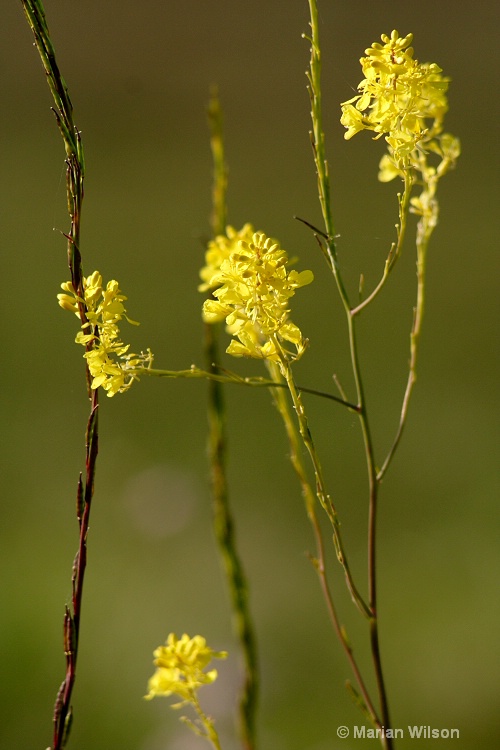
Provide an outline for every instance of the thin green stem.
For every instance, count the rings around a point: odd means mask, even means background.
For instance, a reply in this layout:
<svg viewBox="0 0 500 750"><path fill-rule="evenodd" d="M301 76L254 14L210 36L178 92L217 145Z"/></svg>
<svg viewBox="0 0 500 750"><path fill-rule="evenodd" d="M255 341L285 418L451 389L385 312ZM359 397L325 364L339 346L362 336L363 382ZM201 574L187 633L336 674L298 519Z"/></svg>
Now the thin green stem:
<svg viewBox="0 0 500 750"><path fill-rule="evenodd" d="M213 236L221 235L225 230L227 221L227 201L228 171L225 159L222 118L222 112L217 87L213 86L211 92L207 113L210 132L210 139L213 167L212 202L211 228Z"/></svg>
<svg viewBox="0 0 500 750"><path fill-rule="evenodd" d="M335 233L331 209L330 194L329 169L325 149L325 139L322 124L322 96L320 83L322 62L318 31L318 18L316 0L309 0L312 36L307 38L311 44L311 52L310 69L307 73L309 83L308 88L311 105L311 116L313 129L310 134L317 174L319 198L327 232L328 240L325 252L325 256L332 270L335 268L337 255L334 239Z"/></svg>
<svg viewBox="0 0 500 750"><path fill-rule="evenodd" d="M370 639L372 658L379 697L382 724L386 729L390 727L389 709L382 667L379 638L377 596L377 577L376 573L377 559L376 551L378 496L379 485L374 455L374 450L368 417L358 352L354 317L346 309L349 335L352 368L358 397L359 415L365 451L369 489L368 532L367 550L368 548L368 580L370 619ZM382 745L389 750L392 746L392 740L386 737L384 732L381 738Z"/></svg>
<svg viewBox="0 0 500 750"><path fill-rule="evenodd" d="M197 714L203 730L200 730L198 726L186 717L182 717L185 722L192 728L195 733L208 741L215 750L221 750L220 740L212 719L203 711L195 693L194 692L189 701L194 708Z"/></svg>
<svg viewBox="0 0 500 750"><path fill-rule="evenodd" d="M79 544L72 571L72 607L65 607L64 624L64 648L66 663L66 674L56 697L53 720L53 750L61 750L66 744L70 733L72 718L71 700L75 681L80 632L82 602L87 556L87 544L98 448L98 390L90 389L90 374L86 366L87 390L90 402L90 413L87 424L86 437L85 478L80 475L77 488L77 517L79 525ZM44 68L55 105L54 114L63 139L66 153L66 175L68 210L71 223L69 233L65 235L67 240L67 254L73 287L83 301L83 274L80 251L80 233L85 167L80 133L74 124L72 106L68 91L57 64L54 48L51 41L42 3L38 0L21 0L29 24L33 32L37 49ZM87 311L84 302L80 302L79 311L82 325L87 324Z"/></svg>
<svg viewBox="0 0 500 750"><path fill-rule="evenodd" d="M282 352L277 336L273 336L272 339L277 351L281 352L281 369L289 390L298 422L300 435L309 454L315 474L316 495L321 505L325 511L332 525L334 541L337 557L344 570L347 586L353 600L361 613L369 619L372 614L354 582L343 543L337 513L331 497L327 491L322 469L312 436L300 394L295 384L290 365L286 357Z"/></svg>
<svg viewBox="0 0 500 750"><path fill-rule="evenodd" d="M354 316L351 311L348 295L338 266L334 240L335 233L331 207L325 200L330 194L329 171L324 149L324 135L322 130L321 81L321 65L319 31L316 0L309 0L311 19L311 57L309 78L309 92L312 104L313 140L313 152L318 176L319 198L327 236L326 245L326 254L330 261L330 265L345 312L348 329L351 362L357 393L357 404L366 457L369 488L368 553L368 571L370 638L372 657L379 696L381 721L386 730L390 727L389 711L381 663L378 628L376 574L376 529L378 488L373 445L367 412L357 346ZM392 750L393 744L383 731L381 738L382 746L387 750Z"/></svg>
<svg viewBox="0 0 500 750"><path fill-rule="evenodd" d="M282 382L278 382L258 376L253 376L243 377L229 370L218 368L214 363L213 370L204 370L193 366L186 370L164 370L153 368L136 368L133 373L138 377L145 375L155 377L197 379L205 379L223 384L225 383L253 387L276 388L287 388L286 384ZM357 405L329 393L306 387L301 385L296 385L299 391L330 400L342 405L353 412L358 412L359 409Z"/></svg>
<svg viewBox="0 0 500 750"><path fill-rule="evenodd" d="M256 718L259 682L257 644L249 604L247 581L242 562L237 549L234 521L230 506L226 467L226 448L225 409L222 386L224 381L218 378L215 362L219 360L218 332L220 327L205 323L205 358L209 382L208 405L209 440L209 456L211 471L212 501L215 533L230 592L235 628L243 655L245 676L239 707L239 720L244 750L256 750ZM213 89L208 110L214 171L212 194L213 206L211 224L213 237L223 232L226 224L226 214L227 170L225 162L222 132L222 115L217 92ZM214 748L218 746L212 738Z"/></svg>
<svg viewBox="0 0 500 750"><path fill-rule="evenodd" d="M396 242L392 244L384 267L384 271L381 279L370 295L359 304L351 310L352 316L356 316L374 300L385 285L393 268L401 254L406 232L408 214L413 183L412 171L408 168L404 173L403 181L404 185L403 194L398 194L399 223L396 226L397 237Z"/></svg>
<svg viewBox="0 0 500 750"><path fill-rule="evenodd" d="M307 474L302 458L300 447L300 439L291 413L287 397L283 389L273 389L272 393L274 402L282 418L290 447L290 460L300 484L308 518L311 524L316 544L316 557L311 559L318 576L332 626L342 646L354 674L363 699L363 707L371 722L376 725L381 725L364 682L344 627L340 623L331 592L326 569L323 536L316 512L315 494L308 479ZM278 381L282 379L276 363L266 362L273 380Z"/></svg>
<svg viewBox="0 0 500 750"><path fill-rule="evenodd" d="M381 482L393 458L402 437L407 418L410 401L417 378L417 368L420 338L424 314L425 298L426 263L428 243L433 230L437 221L437 203L434 207L435 214L431 215L431 220L425 216L421 217L417 229L417 297L412 328L410 336L410 361L408 378L404 395L398 428L392 445L377 476L377 480Z"/></svg>

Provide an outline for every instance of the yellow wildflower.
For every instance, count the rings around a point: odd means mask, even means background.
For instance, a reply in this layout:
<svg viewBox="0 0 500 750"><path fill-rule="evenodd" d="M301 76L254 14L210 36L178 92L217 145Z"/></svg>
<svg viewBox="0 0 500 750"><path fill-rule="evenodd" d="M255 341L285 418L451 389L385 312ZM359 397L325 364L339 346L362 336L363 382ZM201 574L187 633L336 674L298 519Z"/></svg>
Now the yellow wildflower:
<svg viewBox="0 0 500 750"><path fill-rule="evenodd" d="M223 261L227 259L230 255L237 247L239 241L244 241L248 242L252 240L254 230L252 224L246 223L239 232L231 226L226 226L226 235L217 235L214 240L209 242L205 257L206 265L200 270L200 276L203 282L198 288L199 291L206 291L211 288L211 281L215 274L220 268Z"/></svg>
<svg viewBox="0 0 500 750"><path fill-rule="evenodd" d="M104 288L101 274L96 271L89 276L83 279L84 298L78 296L71 282L60 284L65 294L58 294L59 305L64 309L72 311L79 317L79 305L83 306L86 312L87 321L77 335L75 341L86 348L85 356L92 379L91 387L95 389L102 386L109 397L127 390L138 376L135 370L151 365L153 356L150 350L139 355L128 353L129 345L125 345L119 338L119 323L124 317L130 324L139 325L127 317L124 302L127 298L121 292L117 281L111 279Z"/></svg>
<svg viewBox="0 0 500 750"><path fill-rule="evenodd" d="M365 51L366 55L359 60L365 77L358 86L359 94L341 105L342 111L341 123L347 128L346 139L365 129L375 131L377 139L384 135L389 147L389 154L394 165L391 169L395 176L409 165L410 156L418 145L440 133L442 120L448 108L446 95L449 79L443 76L441 68L433 63L421 64L413 58L412 33L402 38L395 29L390 36L382 35L383 44L375 43ZM381 170L381 179L386 181L390 178L387 160Z"/></svg>
<svg viewBox="0 0 500 750"><path fill-rule="evenodd" d="M230 344L226 351L234 356L244 356L280 362L284 355L291 361L299 358L305 349L306 343L298 327L288 319L289 308L288 304L296 289L313 281L312 271L287 271L288 255L275 240L270 239L263 233L253 233L251 240L240 240L230 249L227 257L221 259L220 266L207 281L208 288L213 289L213 299L206 300L203 306L203 317L206 322L215 323L225 319L230 333L238 339ZM295 345L295 352L288 351L282 345L283 340Z"/></svg>
<svg viewBox="0 0 500 750"><path fill-rule="evenodd" d="M175 694L182 698L183 702L195 702L198 689L204 685L213 683L217 677L217 670L213 669L207 672L203 671L214 658L223 659L227 657L227 652L216 652L207 646L205 638L196 634L192 639L185 633L179 640L174 633L170 633L164 646L158 647L154 652L156 671L148 682L148 694L144 697L151 699L156 696L168 696Z"/></svg>

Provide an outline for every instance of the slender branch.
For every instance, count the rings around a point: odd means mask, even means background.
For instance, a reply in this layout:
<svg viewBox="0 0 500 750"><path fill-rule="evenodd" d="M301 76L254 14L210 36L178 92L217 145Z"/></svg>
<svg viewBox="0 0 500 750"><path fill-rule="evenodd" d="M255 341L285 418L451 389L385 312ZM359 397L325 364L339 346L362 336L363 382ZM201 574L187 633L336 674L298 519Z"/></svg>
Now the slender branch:
<svg viewBox="0 0 500 750"><path fill-rule="evenodd" d="M407 419L410 400L417 377L417 368L420 337L424 314L425 296L426 263L428 243L436 225L438 208L437 202L433 200L430 204L429 215L425 214L420 218L417 228L417 297L412 328L410 336L410 355L409 374L403 400L399 424L393 443L383 464L377 476L377 480L381 482L393 458L401 439ZM433 175L431 184L426 185L427 190L434 196L437 183L437 177Z"/></svg>
<svg viewBox="0 0 500 750"><path fill-rule="evenodd" d="M418 277L417 286L417 299L412 328L410 336L410 362L408 378L403 399L399 425L392 445L377 475L378 482L381 482L390 465L402 437L408 414L409 405L413 390L417 377L417 363L418 359L419 341L422 325L424 309L425 277L425 265L426 255L423 251L419 256L417 264L417 273Z"/></svg>
<svg viewBox="0 0 500 750"><path fill-rule="evenodd" d="M219 359L218 335L220 326L205 324L205 359L208 370L206 374L209 380L208 409L209 435L209 456L211 468L214 528L230 592L235 627L243 657L245 674L239 708L239 720L244 750L254 750L256 746L256 717L259 683L257 644L249 605L247 581L242 562L237 549L234 521L230 507L226 468L226 447L225 410L222 385L224 381L217 378L217 368L213 363ZM213 206L211 224L213 237L224 232L226 222L227 167L225 162L222 132L222 115L217 90L212 90L208 113L211 136L211 146L214 169L212 196ZM219 746L212 739L215 748Z"/></svg>
<svg viewBox="0 0 500 750"><path fill-rule="evenodd" d="M180 718L199 736L207 740L215 750L221 750L220 740L212 720L203 710L194 691L189 701L193 706L198 716L198 723L200 726L185 717Z"/></svg>
<svg viewBox="0 0 500 750"><path fill-rule="evenodd" d="M273 400L283 420L290 447L290 460L301 486L307 514L312 527L316 545L316 557L311 559L318 576L332 626L342 646L357 681L363 700L363 707L372 723L376 725L381 725L358 666L344 628L340 623L331 592L326 570L323 538L316 512L315 494L310 485L301 455L298 433L293 420L286 395L283 389L272 389ZM274 363L266 362L271 374L272 379L276 381L281 380L278 366Z"/></svg>
<svg viewBox="0 0 500 750"><path fill-rule="evenodd" d="M328 236L326 252L330 260L331 269L345 312L348 329L352 368L356 386L358 413L362 431L367 464L369 487L368 570L370 625L370 642L380 704L381 722L385 729L390 728L390 719L380 656L377 609L376 572L376 527L378 488L372 439L370 431L356 341L355 321L347 293L337 262L337 257L334 242L335 231L329 198L330 192L329 171L324 149L324 134L322 130L321 82L320 78L321 68L319 29L316 0L309 0L311 20L311 55L310 70L308 74L310 99L312 103L313 142L313 152L318 176L319 198L327 236ZM383 731L381 738L382 746L387 750L392 750L393 744Z"/></svg>
<svg viewBox="0 0 500 750"><path fill-rule="evenodd" d="M316 0L309 0L312 37L306 37L311 42L311 51L310 70L306 73L309 83L308 88L311 104L311 116L313 129L310 135L317 175L319 198L327 232L328 239L325 254L333 271L335 267L337 257L334 239L335 233L331 209L329 171L325 148L325 139L322 124L322 95L320 82L322 65L318 31L318 18Z"/></svg>
<svg viewBox="0 0 500 750"><path fill-rule="evenodd" d="M363 383L357 347L357 341L354 316L346 309L352 367L358 396L359 412L359 417L362 433L366 459L369 488L368 527L368 579L370 618L370 639L372 658L379 697L382 725L387 729L391 727L387 696L383 674L380 649L378 626L377 585L377 557L376 552L378 496L379 485L374 454L374 450L367 410ZM387 738L385 730L380 743L389 750L392 748L392 738Z"/></svg>
<svg viewBox="0 0 500 750"><path fill-rule="evenodd" d="M193 366L186 370L162 370L154 368L137 368L133 371L135 376L139 377L144 375L169 378L205 379L216 382L240 385L254 387L277 388L287 388L286 384L282 382L278 382L258 376L253 376L243 377L229 370L220 368L212 364L213 370L204 370ZM354 412L359 412L359 407L355 404L329 393L299 385L296 385L299 391L313 395L333 401L342 405Z"/></svg>
<svg viewBox="0 0 500 750"><path fill-rule="evenodd" d="M90 374L86 368L86 377L90 408L86 434L85 478L79 477L77 491L77 515L79 526L79 547L74 561L72 575L72 606L65 608L64 623L64 649L66 661L66 674L57 695L54 710L53 750L61 750L67 743L72 721L71 699L76 677L76 670L79 642L82 602L87 556L87 541L98 448L98 390L90 390ZM80 251L80 232L82 204L84 193L84 177L85 167L80 134L74 123L72 105L67 88L57 65L54 48L51 41L42 3L38 0L22 0L24 10L35 39L35 44L39 53L55 103L54 114L63 139L66 153L66 174L68 209L71 223L70 232L66 234L68 263L74 288L80 298L84 300L83 285L83 274ZM82 325L87 323L86 307L82 301L79 310Z"/></svg>
<svg viewBox="0 0 500 750"><path fill-rule="evenodd" d="M384 271L381 279L370 295L351 310L351 315L356 316L374 300L385 285L393 268L401 254L406 232L408 214L413 182L412 172L409 168L405 170L403 179L404 185L403 194L398 194L398 200L399 222L396 226L397 238L396 242L392 244L384 267Z"/></svg>
<svg viewBox="0 0 500 750"><path fill-rule="evenodd" d="M281 368L289 390L297 417L300 435L309 454L314 470L316 486L316 494L332 525L333 535L337 557L344 570L347 586L353 601L363 615L369 619L372 613L357 588L354 582L343 543L337 513L332 498L327 492L322 469L314 443L300 395L294 382L290 364L283 353L277 336L273 336L272 339L277 351L281 352Z"/></svg>
<svg viewBox="0 0 500 750"><path fill-rule="evenodd" d="M319 236L326 240L328 240L329 239L327 235L321 230L308 221L298 216L294 216L293 218L302 223L313 231L314 234Z"/></svg>
<svg viewBox="0 0 500 750"><path fill-rule="evenodd" d="M317 176L319 199L326 232L321 234L326 240L325 246L320 242L320 246L334 276L343 304L346 309L350 307L348 297L337 264L337 252L335 242L335 227L331 208L329 168L325 148L325 138L322 123L321 55L321 50L319 38L319 27L316 0L309 0L311 37L306 37L311 45L310 67L306 74L308 79L308 91L311 103L311 117L313 130L310 134Z"/></svg>

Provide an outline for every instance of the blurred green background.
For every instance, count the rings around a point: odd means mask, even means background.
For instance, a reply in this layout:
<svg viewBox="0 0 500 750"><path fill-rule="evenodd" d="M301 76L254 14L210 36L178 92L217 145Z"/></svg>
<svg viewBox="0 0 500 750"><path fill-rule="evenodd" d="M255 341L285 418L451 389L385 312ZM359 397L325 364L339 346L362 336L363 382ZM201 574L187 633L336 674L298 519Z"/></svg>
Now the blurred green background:
<svg viewBox="0 0 500 750"><path fill-rule="evenodd" d="M493 3L319 1L324 63L325 119L342 269L352 290L363 271L369 290L381 272L396 220L395 183L380 185L375 177L383 146L364 133L346 144L339 121L339 102L350 98L361 77L358 60L365 47L393 29L414 33L417 59L437 62L452 79L447 129L463 141L459 166L440 185L441 218L430 249L427 305L418 381L406 435L382 489L379 545L382 646L394 726L458 727L460 740L432 740L432 747L491 748L498 744L498 488L494 451L497 392L494 328L497 259L492 222L498 212L497 12ZM308 131L310 124L304 72L309 61L307 0L187 0L183 1L46 0L48 23L82 134L88 167L81 242L85 272L99 268L105 279L118 278L140 327L122 330L133 349L152 347L158 367L179 368L202 363L201 295L196 290L210 211L211 166L205 112L210 84L218 82L222 98L230 176L229 217L237 228L247 221L276 238L317 280L294 298L294 318L312 343L297 371L299 382L330 390L334 371L352 395L344 321L334 287L310 232L291 218L296 214L320 224ZM53 702L64 673L62 620L76 547L75 484L84 459L83 437L87 416L81 350L73 343L77 322L56 306L59 284L68 278L63 232L67 227L62 143L50 110L51 100L20 2L3 3L0 53L1 107L2 391L1 615L0 747L25 750L50 745ZM143 702L154 649L172 631L204 634L214 648L228 648L232 658L221 665L219 682L203 696L218 725L225 750L237 749L232 717L239 680L238 653L231 630L228 600L211 530L206 457L205 383L150 380L135 385L127 395L102 400L100 453L91 525L71 750L193 750L202 746L163 701ZM262 666L262 704L258 726L262 750L326 750L378 746L376 740L337 740L336 726L364 724L342 686L350 670L332 634L315 576L305 554L314 547L296 483L288 466L286 441L267 392L228 388L231 490L240 546L249 577ZM406 376L416 262L410 236L387 291L361 319L360 338L379 461L387 449L396 426ZM365 578L366 484L360 434L355 417L334 405L308 398L306 402L355 572ZM339 566L330 559L341 612L362 663L370 670L366 632L345 592ZM225 362L243 372L259 372L255 363ZM397 748L414 747L407 737Z"/></svg>

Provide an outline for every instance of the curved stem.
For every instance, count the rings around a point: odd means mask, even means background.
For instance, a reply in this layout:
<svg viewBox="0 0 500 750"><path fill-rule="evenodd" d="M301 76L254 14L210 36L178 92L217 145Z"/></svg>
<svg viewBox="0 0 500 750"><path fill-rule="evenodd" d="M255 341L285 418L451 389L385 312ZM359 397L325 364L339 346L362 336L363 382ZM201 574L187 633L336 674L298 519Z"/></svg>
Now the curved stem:
<svg viewBox="0 0 500 750"><path fill-rule="evenodd" d="M145 375L160 377L171 378L204 379L224 383L254 387L277 388L287 388L287 384L258 376L243 377L233 372L226 369L222 371L226 374L220 374L220 369L214 364L212 370L203 370L194 366L186 370L162 370L154 368L138 368L133 371L134 375L138 377ZM357 405L329 393L306 387L301 385L297 385L298 390L302 392L307 393L336 402L355 412L360 411Z"/></svg>
<svg viewBox="0 0 500 750"><path fill-rule="evenodd" d="M282 353L280 368L287 384L298 421L300 435L309 454L314 470L316 486L316 494L332 525L333 535L337 557L344 570L347 586L353 600L361 613L369 619L372 613L355 585L349 566L340 531L340 525L334 504L326 489L323 473L310 430L301 398L294 381L290 365L286 357ZM281 353L281 347L278 339L275 335L272 339L277 351Z"/></svg>
<svg viewBox="0 0 500 750"><path fill-rule="evenodd" d="M351 315L356 316L374 300L385 285L393 268L401 254L406 232L408 214L413 181L411 170L407 169L404 173L404 186L403 195L398 194L399 222L396 226L397 237L397 241L391 245L390 251L385 263L384 271L381 279L371 294L358 305L351 310Z"/></svg>
<svg viewBox="0 0 500 750"><path fill-rule="evenodd" d="M381 482L393 458L402 437L407 418L410 400L417 377L417 367L420 337L423 321L425 302L425 286L427 249L429 240L437 218L433 217L433 221L427 221L425 217L421 217L417 232L417 297L412 328L410 336L410 361L408 378L403 400L399 424L393 443L376 478Z"/></svg>
<svg viewBox="0 0 500 750"><path fill-rule="evenodd" d="M315 496L308 479L301 455L298 433L293 420L286 395L282 389L273 389L272 393L275 404L283 420L290 447L290 460L301 486L307 514L312 527L316 545L316 557L312 559L313 564L319 578L331 623L340 642L353 671L364 702L363 706L373 724L381 725L361 674L348 638L344 628L340 623L331 592L326 570L323 538L315 507ZM282 380L279 369L276 363L266 362L274 381Z"/></svg>

